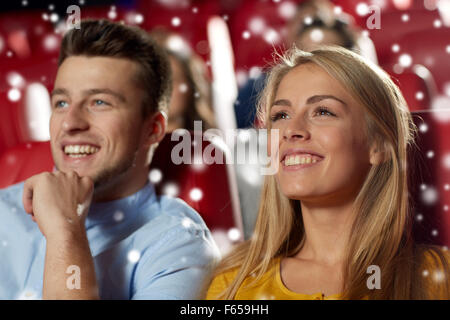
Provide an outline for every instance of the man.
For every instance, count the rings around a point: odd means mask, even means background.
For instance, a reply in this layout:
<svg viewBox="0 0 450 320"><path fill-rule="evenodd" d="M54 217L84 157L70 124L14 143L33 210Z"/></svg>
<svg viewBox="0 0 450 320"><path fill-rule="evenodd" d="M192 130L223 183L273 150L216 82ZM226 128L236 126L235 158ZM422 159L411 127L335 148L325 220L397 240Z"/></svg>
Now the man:
<svg viewBox="0 0 450 320"><path fill-rule="evenodd" d="M198 214L180 200L157 196L148 179L150 151L164 137L166 121L165 114L170 93L170 71L165 55L144 31L112 22L90 20L81 22L81 29L70 30L63 39L54 90L51 94L52 112L50 122L51 148L56 170L52 173L42 173L0 192L0 257L0 298L89 299L194 299L199 297L215 261L218 257L218 251L206 226Z"/></svg>

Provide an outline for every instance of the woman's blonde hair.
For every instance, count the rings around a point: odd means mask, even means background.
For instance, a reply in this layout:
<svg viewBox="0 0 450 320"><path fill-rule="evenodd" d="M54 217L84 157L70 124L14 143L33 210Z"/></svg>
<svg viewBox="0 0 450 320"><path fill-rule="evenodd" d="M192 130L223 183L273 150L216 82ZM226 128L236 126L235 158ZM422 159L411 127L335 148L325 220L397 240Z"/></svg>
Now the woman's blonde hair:
<svg viewBox="0 0 450 320"><path fill-rule="evenodd" d="M424 250L431 250L437 254L432 256L440 260L448 275L448 266L440 249L415 245L411 234L412 214L408 196L407 165L407 149L413 147L417 129L403 97L399 89L382 69L349 50L337 47L323 47L308 53L293 47L283 55L278 55L279 60L272 68L268 75L265 88L260 96L259 107L261 120L270 130L270 122L267 118L281 80L291 70L297 66L312 63L322 68L343 85L365 111L367 134L370 143L375 142L378 148L384 152L384 160L381 164L372 166L355 201L355 207L358 213L353 224L347 249L344 271L344 287L342 293L343 299L419 299L426 298L427 292L420 269L424 261ZM259 210L253 237L239 245L222 261L214 274L218 275L233 268L239 268L237 275L220 297L226 299L234 298L238 290L249 275L254 275L254 283L266 272L274 258L294 255L302 248L305 236L301 211L300 201L291 200L282 194L273 176L266 176L262 190ZM367 268L371 265L380 266L382 290L369 290L367 286ZM450 288L444 289L447 295Z"/></svg>

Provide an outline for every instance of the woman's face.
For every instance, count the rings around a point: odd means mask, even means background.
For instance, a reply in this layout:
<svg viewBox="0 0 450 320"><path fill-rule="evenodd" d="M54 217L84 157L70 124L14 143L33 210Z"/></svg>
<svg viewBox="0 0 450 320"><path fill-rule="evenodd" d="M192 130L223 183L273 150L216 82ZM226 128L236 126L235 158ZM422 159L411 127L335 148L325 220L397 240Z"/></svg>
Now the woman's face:
<svg viewBox="0 0 450 320"><path fill-rule="evenodd" d="M270 111L270 120L272 129L279 129L279 152L273 156L281 162L276 178L281 191L289 198L320 205L327 205L344 203L355 198L361 187L371 165L370 160L370 151L365 133L366 123L364 117L364 109L349 95L341 84L321 68L314 64L308 63L296 67L286 74L282 80L276 93L275 99Z"/></svg>

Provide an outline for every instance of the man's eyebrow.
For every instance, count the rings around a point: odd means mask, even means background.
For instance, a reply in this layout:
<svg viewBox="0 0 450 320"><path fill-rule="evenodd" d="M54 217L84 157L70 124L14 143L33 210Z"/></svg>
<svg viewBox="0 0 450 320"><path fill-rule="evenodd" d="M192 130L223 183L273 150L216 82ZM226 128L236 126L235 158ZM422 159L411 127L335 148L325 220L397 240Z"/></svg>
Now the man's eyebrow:
<svg viewBox="0 0 450 320"><path fill-rule="evenodd" d="M347 106L347 104L342 100L332 95L315 95L310 97L309 97L306 102L306 104L311 104L319 102L326 99L333 99L340 102L341 103L345 106Z"/></svg>
<svg viewBox="0 0 450 320"><path fill-rule="evenodd" d="M120 93L106 88L95 88L93 89L86 90L83 92L87 95L102 94L108 94L113 96L117 98L123 102L126 102L126 98Z"/></svg>
<svg viewBox="0 0 450 320"><path fill-rule="evenodd" d="M51 93L51 97L53 97L55 95L69 95L69 93L67 89L61 88L58 88L54 89Z"/></svg>

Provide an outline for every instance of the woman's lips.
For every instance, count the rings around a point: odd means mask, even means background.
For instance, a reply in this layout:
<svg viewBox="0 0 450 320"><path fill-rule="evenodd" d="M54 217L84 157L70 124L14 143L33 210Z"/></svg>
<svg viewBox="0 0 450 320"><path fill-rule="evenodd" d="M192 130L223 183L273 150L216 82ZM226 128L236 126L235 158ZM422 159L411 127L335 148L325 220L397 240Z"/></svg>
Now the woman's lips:
<svg viewBox="0 0 450 320"><path fill-rule="evenodd" d="M283 162L282 160L283 169L288 170L297 170L305 168L308 168L319 163L323 160L323 157L314 154L296 153L292 153L294 154L289 154L285 156Z"/></svg>

